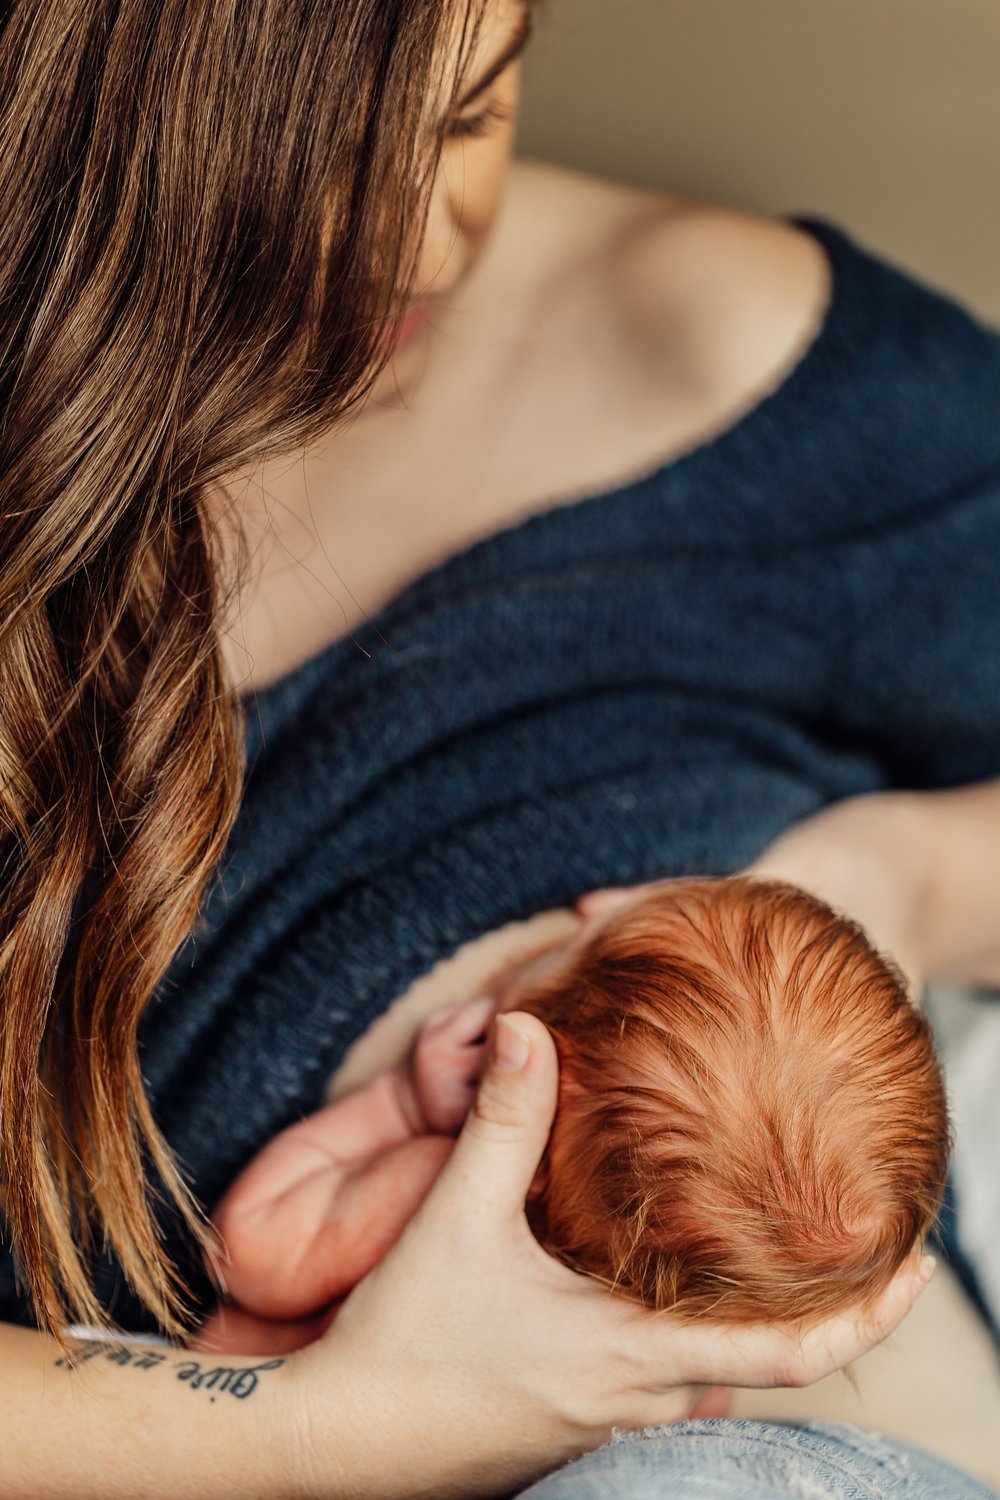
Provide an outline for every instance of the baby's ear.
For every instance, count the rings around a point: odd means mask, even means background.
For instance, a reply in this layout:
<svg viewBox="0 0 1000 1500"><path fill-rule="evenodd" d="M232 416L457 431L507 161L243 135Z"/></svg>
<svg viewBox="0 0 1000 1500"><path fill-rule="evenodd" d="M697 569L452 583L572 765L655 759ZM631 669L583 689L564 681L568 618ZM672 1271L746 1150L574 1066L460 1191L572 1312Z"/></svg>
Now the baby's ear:
<svg viewBox="0 0 1000 1500"><path fill-rule="evenodd" d="M530 1183L525 1201L530 1202L544 1195L547 1191L549 1175L548 1168L548 1154L546 1153L543 1157Z"/></svg>

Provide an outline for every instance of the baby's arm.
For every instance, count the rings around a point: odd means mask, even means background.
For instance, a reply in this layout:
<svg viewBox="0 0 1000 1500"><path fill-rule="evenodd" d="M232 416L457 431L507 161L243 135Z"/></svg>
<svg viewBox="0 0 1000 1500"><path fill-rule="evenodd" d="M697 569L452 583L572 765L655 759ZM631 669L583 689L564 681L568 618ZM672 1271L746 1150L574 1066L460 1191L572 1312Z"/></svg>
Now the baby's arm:
<svg viewBox="0 0 1000 1500"><path fill-rule="evenodd" d="M385 1253L432 1184L451 1149L449 1137L422 1133L403 1103L408 1091L402 1065L278 1134L241 1174L216 1209L213 1222L228 1252L219 1277L230 1297L247 1310L272 1319L296 1318L316 1311L352 1287Z"/></svg>
<svg viewBox="0 0 1000 1500"><path fill-rule="evenodd" d="M351 1289L387 1252L423 1199L446 1161L472 1098L481 1060L482 1042L493 1008L491 1000L476 1000L428 1020L418 1036L411 1059L277 1135L237 1178L212 1216L228 1254L216 1275L244 1316L286 1321L310 1318ZM224 1322L228 1348L240 1315L229 1309L200 1334L221 1344Z"/></svg>

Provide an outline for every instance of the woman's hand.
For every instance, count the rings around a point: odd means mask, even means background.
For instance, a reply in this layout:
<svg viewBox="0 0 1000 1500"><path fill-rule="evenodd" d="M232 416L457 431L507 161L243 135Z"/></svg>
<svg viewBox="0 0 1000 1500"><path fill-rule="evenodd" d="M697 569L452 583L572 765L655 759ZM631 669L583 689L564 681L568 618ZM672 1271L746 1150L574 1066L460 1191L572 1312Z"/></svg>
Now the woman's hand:
<svg viewBox="0 0 1000 1500"><path fill-rule="evenodd" d="M531 1234L522 1209L554 1116L559 1072L554 1042L538 1019L518 1012L494 1022L488 1061L475 1103L448 1163L395 1247L346 1300L331 1330L295 1357L301 1394L299 1454L307 1454L312 1476L297 1492L314 1498L344 1495L370 1500L504 1494L609 1438L613 1428L631 1429L681 1419L712 1384L802 1386L853 1360L893 1331L926 1281L915 1259L906 1266L867 1317L837 1317L814 1329L682 1325L629 1303L546 1255Z"/></svg>

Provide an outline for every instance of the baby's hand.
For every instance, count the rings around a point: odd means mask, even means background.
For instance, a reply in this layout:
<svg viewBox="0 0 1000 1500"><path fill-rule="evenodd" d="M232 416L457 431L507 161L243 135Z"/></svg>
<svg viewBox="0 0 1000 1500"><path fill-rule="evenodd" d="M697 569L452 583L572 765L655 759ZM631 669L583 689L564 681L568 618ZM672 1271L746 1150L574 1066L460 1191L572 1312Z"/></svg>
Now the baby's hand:
<svg viewBox="0 0 1000 1500"><path fill-rule="evenodd" d="M317 1338L335 1314L335 1305L388 1251L427 1194L447 1160L473 1098L482 1062L483 1040L494 1010L493 1000L476 999L432 1016L424 1025L407 1061L278 1134L241 1174L214 1212L215 1225L226 1248L226 1260L214 1270L232 1299L206 1322L192 1347L233 1352L285 1352Z"/></svg>
<svg viewBox="0 0 1000 1500"><path fill-rule="evenodd" d="M424 1023L415 1043L411 1061L411 1080L419 1112L426 1130L431 1133L457 1134L471 1106L482 1068L486 1036L496 1008L494 997L480 997L431 1015Z"/></svg>

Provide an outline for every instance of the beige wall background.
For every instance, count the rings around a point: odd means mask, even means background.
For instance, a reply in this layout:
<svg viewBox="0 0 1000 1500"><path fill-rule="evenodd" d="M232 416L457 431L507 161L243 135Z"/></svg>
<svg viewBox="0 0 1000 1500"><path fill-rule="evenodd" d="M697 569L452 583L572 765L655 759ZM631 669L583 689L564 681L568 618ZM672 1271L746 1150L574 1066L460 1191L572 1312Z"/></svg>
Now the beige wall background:
<svg viewBox="0 0 1000 1500"><path fill-rule="evenodd" d="M546 0L525 65L520 152L632 183L655 186L774 214L806 213L832 219L876 251L960 299L1000 328L1000 0Z"/></svg>

